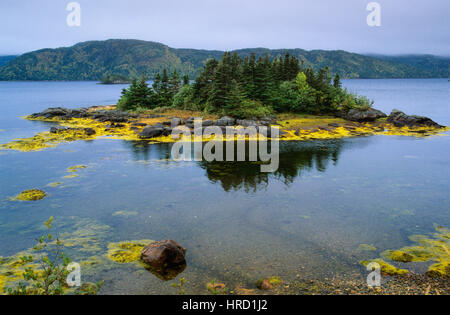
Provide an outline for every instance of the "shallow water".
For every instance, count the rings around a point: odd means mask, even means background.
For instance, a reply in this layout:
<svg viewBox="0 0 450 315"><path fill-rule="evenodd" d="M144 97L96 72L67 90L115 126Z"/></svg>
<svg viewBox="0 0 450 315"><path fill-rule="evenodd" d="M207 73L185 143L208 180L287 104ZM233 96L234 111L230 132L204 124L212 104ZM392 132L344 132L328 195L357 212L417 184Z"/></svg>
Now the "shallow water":
<svg viewBox="0 0 450 315"><path fill-rule="evenodd" d="M377 136L337 140L281 143L280 170L273 174L260 174L258 164L247 162L232 163L178 162L170 161L170 144L153 145L117 140L101 140L76 142L37 152L0 151L0 256L9 256L34 246L34 239L43 232L42 223L51 216L55 217L57 231L67 237L77 237L90 246L69 248L69 252L75 260L81 261L93 256L101 260L98 265L82 268L83 280L106 280L101 293L144 294L177 293L169 284L175 281L163 281L137 265L110 263L105 258L108 243L129 240L174 238L187 248L187 267L180 277L186 277L186 293L206 293L205 284L215 278L233 288L239 285L252 288L256 280L268 276L278 276L288 281L296 277L322 279L335 275L352 277L366 272L358 262L363 259L378 257L382 251L411 244L408 237L414 234L431 234L436 224L450 227L450 145L448 134L419 140L411 137ZM18 117L55 106L74 107L111 104L117 100L123 86L104 86L89 82L0 82L0 144L19 137L27 137L48 129L49 124L23 120ZM375 100L375 107L387 112L394 108L413 114L427 115L443 124L450 125L450 82L444 80L357 80L343 81L346 87ZM8 198L30 188L42 188L51 195L38 202L10 202ZM86 164L86 169L78 170L79 177L66 179L67 167ZM374 252L358 252L358 244L372 244L378 249ZM416 264L409 269L419 272L426 270L426 265ZM64 182L60 187L49 187L45 185L59 181Z"/></svg>

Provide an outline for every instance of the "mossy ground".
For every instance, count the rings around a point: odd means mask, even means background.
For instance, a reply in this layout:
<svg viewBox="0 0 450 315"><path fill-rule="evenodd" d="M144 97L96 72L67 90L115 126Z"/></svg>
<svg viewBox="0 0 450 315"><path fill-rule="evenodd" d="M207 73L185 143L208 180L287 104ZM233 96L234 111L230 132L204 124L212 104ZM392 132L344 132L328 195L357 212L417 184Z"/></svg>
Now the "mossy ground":
<svg viewBox="0 0 450 315"><path fill-rule="evenodd" d="M57 123L62 126L73 128L58 133L42 132L30 138L18 139L7 144L0 145L0 149L24 151L38 151L43 149L57 146L58 144L81 140L93 140L98 138L137 141L141 140L138 135L144 127L135 123L152 125L170 120L171 116L184 118L193 117L201 117L205 120L210 119L215 119L219 117L212 115L205 115L200 112L174 110L165 111L161 117L148 118L150 111L127 123L122 123L112 127L106 122L102 123L91 119L82 119L74 118L70 120L48 119L33 119L29 117L25 119L46 121ZM406 127L398 128L389 124L383 119L373 123L356 123L333 117L290 114L283 114L278 116L279 125L272 127L279 128L286 133L281 138L286 141L301 141L319 139L336 139L341 138L374 135L386 135L423 137L440 134L450 128L440 129L423 127L411 128ZM154 143L171 143L179 140L167 135L149 140ZM225 141L230 140L241 139L237 136L229 139L212 137L204 138L192 136L191 141L209 141L213 139ZM83 128L90 128L96 131L94 135L86 135ZM95 107L90 110L105 109L101 107ZM264 137L259 136L252 140ZM242 138L249 139L247 136ZM110 106L108 109L114 108Z"/></svg>

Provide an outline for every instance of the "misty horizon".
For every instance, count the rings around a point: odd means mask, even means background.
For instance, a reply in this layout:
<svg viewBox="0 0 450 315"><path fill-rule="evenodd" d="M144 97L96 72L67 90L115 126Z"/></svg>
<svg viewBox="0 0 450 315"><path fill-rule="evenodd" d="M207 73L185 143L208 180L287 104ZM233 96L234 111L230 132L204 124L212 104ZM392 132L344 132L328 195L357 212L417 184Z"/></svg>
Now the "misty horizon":
<svg viewBox="0 0 450 315"><path fill-rule="evenodd" d="M390 56L394 57L399 56L403 57L408 56L430 56L446 58L450 58L450 54L446 55L442 54L442 55L427 53L409 53L387 54L368 52L365 53L359 52L350 51L342 49L306 49L299 47L276 47L272 48L260 46L258 47L245 47L227 50L217 49L208 49L193 47L176 47L165 44L166 43L150 40L146 40L135 38L107 38L109 39L99 40L93 39L75 43L66 46L44 47L33 50L20 53L10 53L8 54L0 53L0 56L19 56L24 54L41 50L49 49L53 49L68 48L86 42L102 42L112 40L121 40L140 41L151 42L167 46L174 49L190 49L208 51L230 52L244 50L260 49L277 50L302 50L310 52L313 51L344 51L348 52L362 55L375 57L380 56Z"/></svg>

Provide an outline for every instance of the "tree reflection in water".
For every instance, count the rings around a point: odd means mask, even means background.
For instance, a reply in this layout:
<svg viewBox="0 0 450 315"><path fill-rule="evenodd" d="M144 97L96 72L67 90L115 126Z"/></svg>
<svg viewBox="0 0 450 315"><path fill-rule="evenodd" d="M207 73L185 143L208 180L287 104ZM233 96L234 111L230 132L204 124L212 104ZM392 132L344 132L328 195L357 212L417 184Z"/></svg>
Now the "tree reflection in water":
<svg viewBox="0 0 450 315"><path fill-rule="evenodd" d="M214 161L210 162L204 161L196 162L199 166L206 171L206 175L211 182L220 184L225 191L238 190L243 190L247 192L255 192L262 189L265 189L268 185L270 178L275 178L288 185L294 182L295 178L302 176L306 172L316 170L324 173L331 162L335 166L338 161L342 149L348 145L347 140L343 139L335 140L322 140L295 142L292 141L280 142L279 169L273 173L265 173L261 172L261 162L248 162L248 142L247 145L247 157L245 162ZM161 163L181 163L171 160L171 150L172 144L163 143L159 144L152 144L142 141L135 142L125 141L125 145L131 149L136 160L157 160ZM224 142L224 155L225 157L226 147Z"/></svg>

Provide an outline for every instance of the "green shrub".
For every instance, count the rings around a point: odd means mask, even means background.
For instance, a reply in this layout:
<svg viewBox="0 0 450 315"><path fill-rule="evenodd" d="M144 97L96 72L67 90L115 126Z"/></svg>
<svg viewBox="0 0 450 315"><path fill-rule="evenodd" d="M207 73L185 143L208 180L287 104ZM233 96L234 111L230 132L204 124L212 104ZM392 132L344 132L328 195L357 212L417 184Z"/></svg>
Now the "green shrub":
<svg viewBox="0 0 450 315"><path fill-rule="evenodd" d="M273 93L271 100L272 105L274 109L278 112L295 112L299 111L300 106L299 99L300 94L297 86L295 82L287 81L280 84L279 88Z"/></svg>
<svg viewBox="0 0 450 315"><path fill-rule="evenodd" d="M32 267L25 268L23 276L25 281L20 282L17 287L5 289L5 293L9 295L63 295L69 293L66 281L67 277L70 273L67 269L71 261L64 252L64 246L62 241L58 238L54 238L50 231L52 227L53 217L50 217L50 219L44 223L49 232L43 235L37 239L38 243L33 249L37 257L29 256L20 257L23 264L31 264ZM83 295L96 295L103 283L101 282L96 284L86 284L73 293Z"/></svg>
<svg viewBox="0 0 450 315"><path fill-rule="evenodd" d="M189 85L184 85L176 95L174 96L173 107L181 109L190 110L198 110L200 109L198 105L194 102L193 98L194 91L193 86Z"/></svg>
<svg viewBox="0 0 450 315"><path fill-rule="evenodd" d="M131 111L135 110L140 107L143 108L150 108L152 103L152 97L154 93L152 89L146 84L146 79L143 75L139 80L133 78L131 85L126 89L122 89L122 95L117 104L119 109L127 111Z"/></svg>
<svg viewBox="0 0 450 315"><path fill-rule="evenodd" d="M263 105L261 101L248 100L244 100L241 105L228 114L236 118L246 119L249 118L260 118L269 116L273 114L273 109L269 106Z"/></svg>

